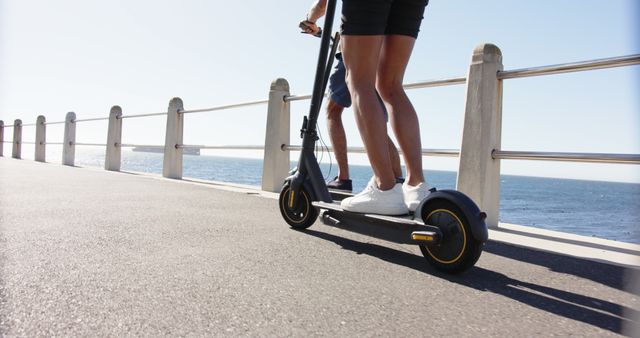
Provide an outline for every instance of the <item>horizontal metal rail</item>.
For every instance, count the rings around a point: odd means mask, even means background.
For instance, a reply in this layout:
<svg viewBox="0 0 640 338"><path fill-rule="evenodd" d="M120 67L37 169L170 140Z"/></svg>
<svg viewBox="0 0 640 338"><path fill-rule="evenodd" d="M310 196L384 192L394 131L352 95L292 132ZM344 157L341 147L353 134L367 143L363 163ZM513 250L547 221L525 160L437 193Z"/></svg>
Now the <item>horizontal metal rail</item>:
<svg viewBox="0 0 640 338"><path fill-rule="evenodd" d="M74 145L81 146L107 146L107 144L88 143L83 143L78 142L74 143Z"/></svg>
<svg viewBox="0 0 640 338"><path fill-rule="evenodd" d="M93 118L81 119L77 119L70 121L73 123L81 122L98 121L103 120L107 120L110 118L106 117L101 117L103 118Z"/></svg>
<svg viewBox="0 0 640 338"><path fill-rule="evenodd" d="M459 157L459 150L449 149L422 149L422 155L425 156L453 157ZM291 151L298 151L302 150L302 146L298 145L289 145L283 144L280 148L284 151L288 150ZM366 153L365 147L347 147L347 153ZM328 151L333 152L333 147L322 147ZM399 150L400 155L403 152Z"/></svg>
<svg viewBox="0 0 640 338"><path fill-rule="evenodd" d="M47 145L63 145L66 143L60 142L47 142L43 144Z"/></svg>
<svg viewBox="0 0 640 338"><path fill-rule="evenodd" d="M436 87L466 84L466 77L456 77L454 78L435 80L426 81L404 84L402 88L409 89L414 89ZM297 101L311 99L311 95L290 95L283 98L285 102ZM324 96L326 97L326 93Z"/></svg>
<svg viewBox="0 0 640 338"><path fill-rule="evenodd" d="M27 124L21 124L22 127L35 126L37 126L37 123L31 123Z"/></svg>
<svg viewBox="0 0 640 338"><path fill-rule="evenodd" d="M226 150L224 149L231 150L263 150L265 146L259 145L227 145L219 146L197 145L186 145L176 145L176 149L219 149ZM120 147L139 147L160 149L164 149L165 145L150 145L128 144L121 144Z"/></svg>
<svg viewBox="0 0 640 338"><path fill-rule="evenodd" d="M106 118L102 117L104 118L98 118L78 119L70 121L73 123L80 122L96 121L101 120L107 120L110 118ZM46 122L40 123L43 125L47 125L62 124L66 123L66 121L58 121L54 122ZM27 124L21 124L22 127L32 126L36 126L39 124L37 123L29 123ZM6 125L3 127L14 127L14 125Z"/></svg>
<svg viewBox="0 0 640 338"><path fill-rule="evenodd" d="M153 116L167 115L167 112L162 112L160 113L148 113L144 114L126 115L122 115L118 117L117 118L117 119L134 118L144 117Z"/></svg>
<svg viewBox="0 0 640 338"><path fill-rule="evenodd" d="M123 148L143 147L148 148L162 148L162 149L166 146L162 145L150 145L132 144L119 144L116 146L119 146Z"/></svg>
<svg viewBox="0 0 640 338"><path fill-rule="evenodd" d="M264 146L260 145L223 145L219 146L203 145L188 145L184 144L182 145L176 145L176 148L181 149L202 149L225 150L264 150ZM422 155L427 156L458 157L459 155L459 150L445 149L422 149ZM126 144L122 144L121 147L143 147L161 149L165 147L161 145L146 145ZM281 149L284 151L289 150L297 151L302 150L302 146L292 145L282 145ZM347 150L350 153L366 153L365 148L361 147L348 147ZM333 147L325 147L329 151L333 151Z"/></svg>
<svg viewBox="0 0 640 338"><path fill-rule="evenodd" d="M420 82L405 84L404 83L403 88L408 89L414 89L425 88L438 87L456 85L466 84L466 77L457 77L455 78L443 79L439 80L435 80Z"/></svg>
<svg viewBox="0 0 640 338"><path fill-rule="evenodd" d="M226 105L208 108L189 110L185 110L178 112L182 114L196 113L209 112L222 110L243 107L252 106L257 105L266 104L270 101L267 99L259 100L241 103Z"/></svg>
<svg viewBox="0 0 640 338"><path fill-rule="evenodd" d="M498 73L498 79L503 79L520 78L545 75L583 71L610 68L640 64L640 54L625 56L578 62L569 63L545 66L504 71Z"/></svg>
<svg viewBox="0 0 640 338"><path fill-rule="evenodd" d="M298 101L311 99L312 95L287 95L289 96L285 96L283 100L286 102ZM323 96L326 97L326 94Z"/></svg>
<svg viewBox="0 0 640 338"><path fill-rule="evenodd" d="M201 149L224 150L264 150L264 146L260 145L223 145L219 146L201 145L176 145L176 148L181 149ZM422 155L427 156L455 157L459 157L459 150L443 149L422 149ZM121 144L120 147L141 147L163 149L164 145L150 145L128 144ZM281 150L290 150L297 151L302 150L302 146L290 145L282 145ZM365 148L361 147L348 147L347 150L350 153L366 153ZM103 144L82 144L76 143L76 145L84 145L107 146ZM333 147L325 147L329 151L333 151Z"/></svg>
<svg viewBox="0 0 640 338"><path fill-rule="evenodd" d="M207 149L230 150L263 150L265 146L259 145L228 145L216 146L196 145L177 145L176 148L189 149Z"/></svg>
<svg viewBox="0 0 640 338"><path fill-rule="evenodd" d="M624 164L640 164L640 154L618 154L596 153L579 153L557 152L543 152L521 151L510 151L494 150L492 153L492 158L497 159L524 160L536 160L555 161L578 162L601 163Z"/></svg>

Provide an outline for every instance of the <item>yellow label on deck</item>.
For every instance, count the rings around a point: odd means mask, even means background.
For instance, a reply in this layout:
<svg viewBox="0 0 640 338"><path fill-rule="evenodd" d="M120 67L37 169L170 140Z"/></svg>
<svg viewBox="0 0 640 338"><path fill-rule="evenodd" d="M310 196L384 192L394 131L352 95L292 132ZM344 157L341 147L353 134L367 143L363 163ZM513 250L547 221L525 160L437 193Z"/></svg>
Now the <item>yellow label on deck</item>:
<svg viewBox="0 0 640 338"><path fill-rule="evenodd" d="M412 234L412 240L421 241L433 241L433 236L418 234Z"/></svg>

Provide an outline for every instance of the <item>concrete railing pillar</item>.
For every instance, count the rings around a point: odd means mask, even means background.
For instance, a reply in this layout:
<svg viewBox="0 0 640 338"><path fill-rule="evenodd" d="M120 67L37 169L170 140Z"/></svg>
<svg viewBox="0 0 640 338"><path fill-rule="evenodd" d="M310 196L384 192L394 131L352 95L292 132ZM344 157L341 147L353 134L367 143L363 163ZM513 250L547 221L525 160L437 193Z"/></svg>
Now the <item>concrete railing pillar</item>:
<svg viewBox="0 0 640 338"><path fill-rule="evenodd" d="M22 135L22 122L19 118L14 121L13 132L13 138L12 157L16 159L21 159L21 155Z"/></svg>
<svg viewBox="0 0 640 338"><path fill-rule="evenodd" d="M76 130L76 123L75 125L76 116L74 112L70 112L66 114L65 123L64 133L63 148L63 154L62 163L63 165L74 166L75 160L75 152Z"/></svg>
<svg viewBox="0 0 640 338"><path fill-rule="evenodd" d="M290 164L290 152L287 150L283 151L281 146L290 144L290 103L283 99L290 94L289 84L285 79L279 78L272 82L270 89L269 96L263 163L262 190L274 192L279 192L288 173Z"/></svg>
<svg viewBox="0 0 640 338"><path fill-rule="evenodd" d="M4 121L2 120L0 120L0 157L5 156L3 155L4 141Z"/></svg>
<svg viewBox="0 0 640 338"><path fill-rule="evenodd" d="M45 125L46 120L44 116L41 115L37 117L36 126L35 151L34 160L40 162L46 162L46 123Z"/></svg>
<svg viewBox="0 0 640 338"><path fill-rule="evenodd" d="M500 184L500 160L492 159L492 151L501 149L502 81L497 78L497 73L503 69L502 60L502 54L499 48L492 44L482 44L474 49L472 59L467 78L466 106L463 133L457 182L457 189L472 198L487 215L486 221L488 226L494 228L498 226L499 216Z"/></svg>
<svg viewBox="0 0 640 338"><path fill-rule="evenodd" d="M163 176L169 178L182 179L183 163L183 149L177 146L183 144L183 115L179 112L183 110L183 101L179 98L173 98L169 103L167 119L163 166Z"/></svg>
<svg viewBox="0 0 640 338"><path fill-rule="evenodd" d="M108 128L107 143L105 159L105 170L115 171L119 171L121 167L121 149L122 127L122 109L118 106L113 106L110 111Z"/></svg>

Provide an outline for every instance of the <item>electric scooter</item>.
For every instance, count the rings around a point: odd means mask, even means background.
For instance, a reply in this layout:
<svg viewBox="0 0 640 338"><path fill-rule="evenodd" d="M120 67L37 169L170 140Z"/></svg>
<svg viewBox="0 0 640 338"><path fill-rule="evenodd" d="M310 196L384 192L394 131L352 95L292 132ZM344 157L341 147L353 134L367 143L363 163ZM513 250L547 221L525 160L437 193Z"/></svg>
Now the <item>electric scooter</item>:
<svg viewBox="0 0 640 338"><path fill-rule="evenodd" d="M472 267L480 257L484 244L488 238L488 231L484 220L486 216L471 199L462 193L454 190L432 190L413 213L402 216L390 216L355 213L343 210L338 200L347 196L336 192L329 192L315 154L315 144L319 139L317 129L317 120L339 40L339 33L332 38L331 33L337 0L329 0L321 36L321 43L310 107L309 115L304 117L301 130L302 148L297 166L285 180L279 196L279 209L285 221L294 229L305 229L313 225L319 216L324 224L353 232L397 243L418 245L427 261L437 270L448 273L460 273Z"/></svg>

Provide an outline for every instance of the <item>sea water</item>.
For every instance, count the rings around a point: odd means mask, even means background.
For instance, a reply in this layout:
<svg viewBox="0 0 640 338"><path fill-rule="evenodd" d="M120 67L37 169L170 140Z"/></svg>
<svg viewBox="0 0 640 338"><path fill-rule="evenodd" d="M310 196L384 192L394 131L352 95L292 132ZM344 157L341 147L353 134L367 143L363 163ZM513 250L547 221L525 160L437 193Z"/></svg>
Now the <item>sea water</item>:
<svg viewBox="0 0 640 338"><path fill-rule="evenodd" d="M640 184L517 176L501 175L500 221L581 235L633 243L640 243ZM183 160L183 177L257 186L261 186L262 168L262 159L255 159L184 155ZM143 153L123 151L122 170L152 173L162 173L163 154ZM426 170L425 175L430 185L442 189L455 189L456 172ZM372 175L371 167L352 165L349 170L352 177L354 192L362 190ZM77 152L76 165L104 167L104 152ZM324 163L321 167L328 181L336 175L337 168ZM296 165L292 161L291 168Z"/></svg>

